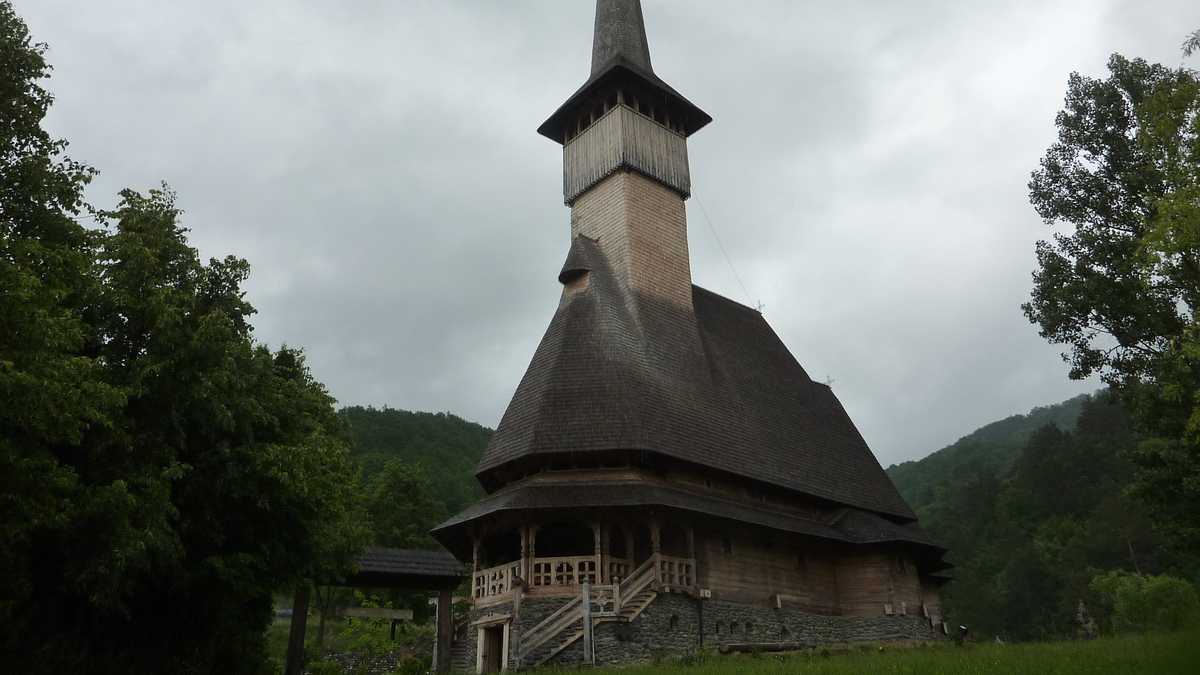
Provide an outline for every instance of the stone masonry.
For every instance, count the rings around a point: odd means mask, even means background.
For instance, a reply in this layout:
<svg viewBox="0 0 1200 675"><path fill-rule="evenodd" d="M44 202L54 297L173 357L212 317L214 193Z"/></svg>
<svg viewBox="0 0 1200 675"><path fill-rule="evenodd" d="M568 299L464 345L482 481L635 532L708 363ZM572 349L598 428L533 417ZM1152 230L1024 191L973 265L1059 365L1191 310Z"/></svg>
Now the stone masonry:
<svg viewBox="0 0 1200 675"><path fill-rule="evenodd" d="M896 641L933 641L945 637L921 616L850 617L817 615L791 608L771 608L695 598L684 594L661 593L633 622L608 621L597 624L594 633L597 664L623 664L687 655L703 647L714 648L730 644L790 644L807 647L838 643ZM471 672L475 669L477 629L473 623L507 615L511 617L509 669L529 666L517 662L521 634L536 625L567 602L566 598L524 599L514 616L512 603L505 603L471 611L469 627L455 632L453 667L457 670ZM555 657L551 663L559 665L579 665L584 659L581 639Z"/></svg>

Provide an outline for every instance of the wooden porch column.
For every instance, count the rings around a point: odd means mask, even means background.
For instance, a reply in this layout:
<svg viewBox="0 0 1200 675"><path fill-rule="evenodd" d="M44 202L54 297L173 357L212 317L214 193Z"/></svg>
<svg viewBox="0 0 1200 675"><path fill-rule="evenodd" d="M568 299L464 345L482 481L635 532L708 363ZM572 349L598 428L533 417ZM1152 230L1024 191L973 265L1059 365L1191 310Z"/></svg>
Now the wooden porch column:
<svg viewBox="0 0 1200 675"><path fill-rule="evenodd" d="M528 529L528 559L527 564L529 576L529 584L531 588L533 584L533 578L536 574L535 568L536 552L536 544L537 536L540 526L538 525L531 525Z"/></svg>
<svg viewBox="0 0 1200 675"><path fill-rule="evenodd" d="M592 523L591 527L593 531L594 547L594 557L597 570L596 583L601 584L606 583L604 579L604 561L605 557L603 553L602 542L601 525L597 523Z"/></svg>
<svg viewBox="0 0 1200 675"><path fill-rule="evenodd" d="M653 569L653 577L657 582L661 582L661 565L659 561L661 553L661 526L657 519L651 521L650 527L651 541L651 558L655 561L652 563Z"/></svg>
<svg viewBox="0 0 1200 675"><path fill-rule="evenodd" d="M304 583L295 592L284 675L301 675L303 670L304 645L307 619L309 590L308 584Z"/></svg>
<svg viewBox="0 0 1200 675"><path fill-rule="evenodd" d="M699 586L698 579L698 564L696 558L694 527L689 526L686 531L687 548L691 566L691 586L695 587Z"/></svg>
<svg viewBox="0 0 1200 675"><path fill-rule="evenodd" d="M530 565L528 553L529 547L529 537L528 526L522 525L520 528L520 545L519 558L521 572L520 573L523 580L528 581L529 577L529 569Z"/></svg>
<svg viewBox="0 0 1200 675"><path fill-rule="evenodd" d="M436 642L435 671L440 673L449 672L451 665L450 661L451 643L453 636L451 597L451 590L443 590L438 592L436 616Z"/></svg>

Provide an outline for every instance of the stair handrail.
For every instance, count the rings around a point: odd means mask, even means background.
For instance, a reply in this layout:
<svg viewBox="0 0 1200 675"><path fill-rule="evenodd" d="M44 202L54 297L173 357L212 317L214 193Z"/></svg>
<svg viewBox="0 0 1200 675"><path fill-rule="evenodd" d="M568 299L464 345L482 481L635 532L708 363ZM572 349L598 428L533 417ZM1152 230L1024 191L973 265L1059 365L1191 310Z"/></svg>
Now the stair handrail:
<svg viewBox="0 0 1200 675"><path fill-rule="evenodd" d="M621 602L622 608L626 600L631 600L655 579L657 568L657 556L652 555L630 574L621 584ZM618 606L617 611L621 611Z"/></svg>
<svg viewBox="0 0 1200 675"><path fill-rule="evenodd" d="M582 596L576 596L522 635L522 650L526 655L530 654L539 646L556 635L582 617Z"/></svg>

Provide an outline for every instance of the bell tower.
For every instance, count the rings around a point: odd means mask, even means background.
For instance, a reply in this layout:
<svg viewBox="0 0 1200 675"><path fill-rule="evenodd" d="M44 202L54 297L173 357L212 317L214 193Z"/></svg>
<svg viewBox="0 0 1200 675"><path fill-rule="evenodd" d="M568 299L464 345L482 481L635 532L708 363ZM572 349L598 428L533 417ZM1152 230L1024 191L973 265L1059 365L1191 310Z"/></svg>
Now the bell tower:
<svg viewBox="0 0 1200 675"><path fill-rule="evenodd" d="M659 78L652 69L640 0L597 0L591 69L589 79L537 129L539 133L563 145L564 201L571 209L572 237L583 235L597 241L619 282L634 292L691 308L692 294L684 203L691 191L686 139L712 119Z"/></svg>

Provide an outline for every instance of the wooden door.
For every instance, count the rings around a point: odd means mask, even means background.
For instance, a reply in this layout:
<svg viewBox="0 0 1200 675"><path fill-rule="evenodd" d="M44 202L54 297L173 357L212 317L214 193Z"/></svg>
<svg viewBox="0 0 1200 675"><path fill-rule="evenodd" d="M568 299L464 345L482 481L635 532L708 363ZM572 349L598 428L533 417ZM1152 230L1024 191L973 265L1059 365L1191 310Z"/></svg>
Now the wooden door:
<svg viewBox="0 0 1200 675"><path fill-rule="evenodd" d="M503 658L503 624L484 629L481 673L497 673L502 670Z"/></svg>

